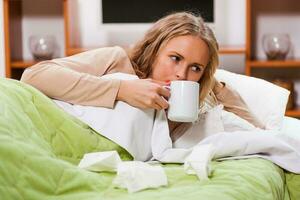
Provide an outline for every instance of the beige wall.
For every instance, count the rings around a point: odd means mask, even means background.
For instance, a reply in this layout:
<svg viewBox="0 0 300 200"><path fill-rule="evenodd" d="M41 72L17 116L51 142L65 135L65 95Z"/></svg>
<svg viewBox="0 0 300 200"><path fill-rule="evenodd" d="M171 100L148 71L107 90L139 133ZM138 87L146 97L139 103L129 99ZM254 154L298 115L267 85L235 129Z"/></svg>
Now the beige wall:
<svg viewBox="0 0 300 200"><path fill-rule="evenodd" d="M0 77L4 77L5 75L5 63L4 46L4 38L3 21L3 1L0 1Z"/></svg>
<svg viewBox="0 0 300 200"><path fill-rule="evenodd" d="M72 31L71 43L75 46L81 46L90 47L102 45L122 45L124 46L131 45L137 41L152 24L115 24L105 25L101 23L102 19L101 16L102 15L101 0L72 0L70 5L71 9L71 33ZM222 45L241 45L245 44L245 6L246 0L214 0L215 6L215 23L211 25L213 28L218 41ZM220 64L221 68L225 68L227 70L238 73L244 73L245 55L228 55L220 57Z"/></svg>
<svg viewBox="0 0 300 200"><path fill-rule="evenodd" d="M75 0L71 1L70 0L72 13L70 15L72 20L71 29L74 37L71 38L71 42L77 46L87 46L112 44L125 45L129 45L135 43L152 24L102 24L102 15L101 0ZM215 22L213 25L219 43L223 45L237 45L245 44L245 0L214 0L215 6Z"/></svg>
<svg viewBox="0 0 300 200"><path fill-rule="evenodd" d="M72 32L75 37L71 38L71 43L81 46L91 46L96 43L99 44L117 44L121 45L127 43L131 43L137 40L145 31L150 25L133 25L134 27L129 30L121 26L111 26L109 27L101 25L101 13L100 0L72 0L71 3L72 11L71 16L73 20L72 25ZM217 22L214 24L216 34L220 43L223 44L244 44L245 40L245 0L215 0L216 10L215 18ZM63 32L63 19L54 13L61 4L61 0L55 0L49 8L48 12L55 14L49 16L45 18L40 18L27 14L36 12L30 5L36 0L28 0L26 4L23 5L23 18L22 23L23 33L22 37L23 45L23 58L27 59L31 59L31 54L28 48L28 39L31 34L44 34L46 33L55 35L59 45L55 56L63 56L64 43ZM243 74L244 68L244 56L226 56L221 58L221 66L231 66L226 69ZM3 27L2 23L3 15L3 1L0 1L1 10L0 11L1 16L0 23L0 75L4 76L4 59L3 54L4 50L3 35Z"/></svg>

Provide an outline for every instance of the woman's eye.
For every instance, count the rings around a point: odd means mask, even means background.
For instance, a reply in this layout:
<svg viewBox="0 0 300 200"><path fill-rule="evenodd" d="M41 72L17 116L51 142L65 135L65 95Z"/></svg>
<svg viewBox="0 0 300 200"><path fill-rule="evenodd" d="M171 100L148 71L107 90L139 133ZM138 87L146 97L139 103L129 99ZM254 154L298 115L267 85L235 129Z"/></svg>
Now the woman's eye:
<svg viewBox="0 0 300 200"><path fill-rule="evenodd" d="M178 62L180 61L180 58L177 56L170 56L170 57L173 61Z"/></svg>
<svg viewBox="0 0 300 200"><path fill-rule="evenodd" d="M196 65L195 65L191 67L192 71L196 72L200 72L202 69L202 68Z"/></svg>

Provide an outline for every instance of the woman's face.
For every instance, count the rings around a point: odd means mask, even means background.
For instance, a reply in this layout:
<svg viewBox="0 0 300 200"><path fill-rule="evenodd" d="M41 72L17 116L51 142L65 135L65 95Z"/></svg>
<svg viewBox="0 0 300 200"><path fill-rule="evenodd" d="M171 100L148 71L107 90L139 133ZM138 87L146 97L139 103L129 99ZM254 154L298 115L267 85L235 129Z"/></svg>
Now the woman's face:
<svg viewBox="0 0 300 200"><path fill-rule="evenodd" d="M197 82L200 80L209 61L209 50L207 44L203 40L198 37L190 35L183 36L179 36L172 39L159 51L157 56L152 66L152 70L151 79L162 81L183 80L195 81Z"/></svg>

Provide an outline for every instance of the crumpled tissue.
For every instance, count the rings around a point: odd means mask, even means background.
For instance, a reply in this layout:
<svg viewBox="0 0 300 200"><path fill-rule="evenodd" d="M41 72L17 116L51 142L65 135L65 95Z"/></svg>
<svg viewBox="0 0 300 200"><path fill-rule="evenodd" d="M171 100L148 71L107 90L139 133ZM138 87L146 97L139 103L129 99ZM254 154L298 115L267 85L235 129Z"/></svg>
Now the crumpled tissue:
<svg viewBox="0 0 300 200"><path fill-rule="evenodd" d="M185 173L190 174L196 174L199 179L202 180L207 180L211 173L210 162L213 157L215 153L215 148L210 144L207 144L203 145L198 145L194 147L192 151L189 155L185 160L184 165L184 169Z"/></svg>
<svg viewBox="0 0 300 200"><path fill-rule="evenodd" d="M167 177L162 167L158 165L156 166L151 165L140 161L126 161L119 164L118 167L117 171L117 175L113 182L116 187L121 188L127 188L129 193L137 192L138 191L149 188L157 188L159 187L168 185Z"/></svg>
<svg viewBox="0 0 300 200"><path fill-rule="evenodd" d="M84 169L91 171L100 172L105 171L114 172L117 170L118 164L122 162L119 155L117 151L108 151L104 152L98 152L88 153L84 155L84 156L77 167Z"/></svg>

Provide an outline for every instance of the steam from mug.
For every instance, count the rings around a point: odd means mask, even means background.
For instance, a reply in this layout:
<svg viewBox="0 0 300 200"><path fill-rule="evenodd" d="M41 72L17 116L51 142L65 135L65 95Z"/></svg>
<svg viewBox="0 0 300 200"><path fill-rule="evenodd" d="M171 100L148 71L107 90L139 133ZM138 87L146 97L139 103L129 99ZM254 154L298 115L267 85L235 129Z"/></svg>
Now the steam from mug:
<svg viewBox="0 0 300 200"><path fill-rule="evenodd" d="M179 80L181 81L171 81L170 88L171 95L169 99L168 117L171 121L184 122L192 122L196 121L198 117L199 103L199 87L200 87L199 83L192 81L185 81Z"/></svg>

